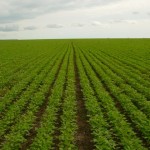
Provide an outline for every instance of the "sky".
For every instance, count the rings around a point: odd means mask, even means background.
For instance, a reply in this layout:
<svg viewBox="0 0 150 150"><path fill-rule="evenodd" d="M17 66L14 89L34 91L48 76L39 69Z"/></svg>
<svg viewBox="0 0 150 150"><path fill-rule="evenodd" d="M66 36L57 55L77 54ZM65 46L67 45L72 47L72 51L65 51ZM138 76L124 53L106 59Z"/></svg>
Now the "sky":
<svg viewBox="0 0 150 150"><path fill-rule="evenodd" d="M0 39L33 39L70 38L150 38L150 0L0 0Z"/></svg>

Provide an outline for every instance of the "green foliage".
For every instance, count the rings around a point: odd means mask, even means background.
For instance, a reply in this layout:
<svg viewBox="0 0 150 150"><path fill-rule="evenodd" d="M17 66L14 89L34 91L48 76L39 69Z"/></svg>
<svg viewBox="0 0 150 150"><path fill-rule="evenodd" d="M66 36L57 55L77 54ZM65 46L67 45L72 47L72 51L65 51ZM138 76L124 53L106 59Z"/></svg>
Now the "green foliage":
<svg viewBox="0 0 150 150"><path fill-rule="evenodd" d="M150 146L150 68L150 39L75 39L67 40L28 40L0 41L0 118L0 140L1 142L0 149L4 150L21 149L45 150L54 149L67 150L78 149L76 136L79 126L77 122L78 113L77 96L78 89L76 89L77 85L76 76L76 71L78 71L80 86L83 96L81 99L85 106L86 111L85 116L86 120L89 125L93 144L95 149L100 150L111 150L115 149L136 150L148 150ZM77 65L77 70L75 68Z"/></svg>

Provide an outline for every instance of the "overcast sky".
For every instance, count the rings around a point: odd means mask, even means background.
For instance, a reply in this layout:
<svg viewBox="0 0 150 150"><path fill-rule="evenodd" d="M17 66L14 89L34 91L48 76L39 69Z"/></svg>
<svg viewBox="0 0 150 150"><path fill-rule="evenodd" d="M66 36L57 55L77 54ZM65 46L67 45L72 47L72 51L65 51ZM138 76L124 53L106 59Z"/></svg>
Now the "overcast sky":
<svg viewBox="0 0 150 150"><path fill-rule="evenodd" d="M97 38L120 37L150 37L150 0L0 0L0 39L19 39L52 38Z"/></svg>

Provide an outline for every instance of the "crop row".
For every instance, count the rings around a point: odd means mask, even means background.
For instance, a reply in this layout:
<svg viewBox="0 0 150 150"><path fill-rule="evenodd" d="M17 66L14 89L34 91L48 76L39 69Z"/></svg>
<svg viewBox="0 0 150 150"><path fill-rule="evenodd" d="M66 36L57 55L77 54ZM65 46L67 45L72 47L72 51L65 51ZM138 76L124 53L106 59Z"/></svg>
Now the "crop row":
<svg viewBox="0 0 150 150"><path fill-rule="evenodd" d="M46 67L41 70L40 74L36 76L30 86L28 86L27 90L22 94L20 98L15 101L17 102L15 102L7 108L7 110L3 112L3 116L0 122L1 126L1 131L0 129L1 133L0 131L1 135L6 129L7 131L7 127L11 124L15 122L15 120L19 119L21 114L25 111L27 111L26 109L28 106L31 100L31 95L34 95L35 92L37 92L43 83L43 81L50 71L55 64L56 60L61 56L57 56L54 60L52 60L48 63Z"/></svg>
<svg viewBox="0 0 150 150"><path fill-rule="evenodd" d="M120 62L122 61L117 60L111 56L102 52L99 52L99 54L96 50L95 52L102 57L100 58L104 60L105 60L114 65L118 67L118 69L121 69L125 74L129 73L127 74L131 77L129 78L132 78L137 82L145 86L149 87L150 84L148 80L146 79L149 79L149 76L145 74L140 73L138 70L133 68L134 67L128 66L124 63Z"/></svg>
<svg viewBox="0 0 150 150"><path fill-rule="evenodd" d="M110 76L109 76L106 74L105 73L98 64L93 61L92 60L89 56L90 55L86 55L86 60L89 62L87 63L85 65L86 68L88 65L88 63L90 63L90 65L91 69L89 69L89 71L92 70L93 69L95 73L98 78L100 77L100 80L103 81L104 86L105 84L105 89L110 91L107 91L114 97L116 102L119 102L122 107L128 115L128 117L130 117L132 121L135 125L141 132L145 140L149 143L149 126L150 124L149 119L147 119L146 115L145 115L136 108L131 101L129 97L122 93L122 89L119 89L119 87L115 86L112 81ZM95 90L99 90L97 92L97 94L100 94L100 91L103 91L97 88L101 85L98 85L96 89L95 87ZM94 83L98 83L98 79L94 81L96 82ZM110 103L114 102L112 101L114 100L110 100ZM94 73L92 78L93 80L94 78ZM119 117L120 116L116 117L118 119ZM128 128L131 130L129 126ZM131 131L128 133L132 133ZM124 120L126 120L125 117ZM82 59L83 61L83 56ZM100 97L102 94L101 92L101 94ZM107 100L108 102L108 99Z"/></svg>
<svg viewBox="0 0 150 150"><path fill-rule="evenodd" d="M42 148L46 150L51 149L52 149L54 143L53 142L53 136L55 129L55 125L57 118L57 113L59 109L59 107L61 103L61 99L63 92L64 83L66 74L66 69L68 64L67 62L69 55L69 50L65 56L64 60L60 69L59 72L58 76L54 84L52 92L50 96L49 98L48 96L48 101L45 112L43 115L42 119L40 123L40 127L37 130L36 137L34 138L32 143L29 149L34 150L39 149L37 148L42 149Z"/></svg>
<svg viewBox="0 0 150 150"><path fill-rule="evenodd" d="M69 61L67 77L66 84L66 88L63 102L62 107L61 123L60 132L60 136L58 137L60 141L59 148L62 149L74 149L76 148L75 141L75 134L78 127L77 128L76 119L77 111L76 102L76 98L75 81L75 73L74 66L75 68L73 61L73 51L71 46L71 51Z"/></svg>
<svg viewBox="0 0 150 150"><path fill-rule="evenodd" d="M32 68L32 74L30 69L29 68L29 72L27 72L27 74L25 72L23 80L19 81L19 83L18 83L14 86L13 87L10 91L8 91L2 99L2 101L0 103L0 110L3 111L6 107L7 105L11 105L11 102L15 99L26 90L27 87L31 84L34 79L34 77L38 75L43 68L48 64L50 60L48 59L45 60L47 61L43 61L37 66L39 67L35 67L38 65L36 63L34 67L35 69ZM28 73L29 75L27 75Z"/></svg>
<svg viewBox="0 0 150 150"><path fill-rule="evenodd" d="M123 76L123 73L118 69L114 67L115 68L113 72L108 66L107 66L102 63L103 61L103 59L101 63L101 58L100 60L98 56L97 60L95 56L94 58L93 56L89 54L94 62L101 66L101 68L107 75L111 76L112 81L115 85L121 89L122 89L122 93L126 94L130 99L131 97L131 101L142 111L149 117L150 113L150 104L147 100L145 94L144 96L142 92L140 93L139 93L132 87L134 87L132 83L132 85L128 84L126 84L125 79L126 79L129 77L124 75L124 79L119 76L117 76L116 71L115 73L116 69L117 71L120 75L122 74ZM147 88L147 94L149 90ZM111 62L110 65L111 67Z"/></svg>
<svg viewBox="0 0 150 150"><path fill-rule="evenodd" d="M31 61L32 60L26 60L28 61L24 64L18 67L15 67L15 69L10 68L12 69L8 70L10 69L6 67L7 70L6 73L10 72L9 76L4 73L2 74L0 82L1 94L0 92L1 96L2 96L7 92L16 84L22 80L27 76L29 76L32 71L39 65L41 65L42 62L45 62L46 59L50 59L48 57L49 55L44 54L40 54L40 56L36 57ZM54 52L51 52L51 56L55 54ZM61 47L57 47L56 52L58 48L61 49ZM12 71L12 72L9 71L13 70ZM4 91L6 92L2 92L3 91Z"/></svg>
<svg viewBox="0 0 150 150"><path fill-rule="evenodd" d="M150 96L149 89L150 84L149 77L149 61L148 52L142 47L145 42L137 43L138 46L134 45L137 40L128 43L128 40L92 39L84 40L54 40L28 41L8 42L8 52L4 51L6 47L5 42L0 41L1 45L0 50L2 53L0 78L3 80L0 83L0 119L0 149L5 150L28 150L33 150L42 149L46 150L53 149L78 149L117 150L121 149L128 150L148 150L150 146L150 105L149 100ZM12 43L17 47L11 47ZM130 49L135 48L134 51Z"/></svg>
<svg viewBox="0 0 150 150"><path fill-rule="evenodd" d="M26 141L26 139L25 135L27 135L30 129L32 129L37 117L36 114L41 111L44 104L46 100L47 94L48 92L49 94L49 89L53 83L55 78L56 73L57 73L59 68L58 67L61 62L62 64L62 57L64 56L61 56L61 58L57 59L57 61L54 66L48 74L44 80L38 91L33 94L27 109L25 113L21 116L13 126L11 126L9 133L4 136L5 138L5 139L2 145L2 149L17 149L22 145L20 144Z"/></svg>

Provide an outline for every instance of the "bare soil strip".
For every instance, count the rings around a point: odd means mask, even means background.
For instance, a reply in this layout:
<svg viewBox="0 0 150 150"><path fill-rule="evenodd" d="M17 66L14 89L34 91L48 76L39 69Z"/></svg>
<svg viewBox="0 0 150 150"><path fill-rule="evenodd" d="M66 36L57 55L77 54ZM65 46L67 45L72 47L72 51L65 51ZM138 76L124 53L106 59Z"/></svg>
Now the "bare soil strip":
<svg viewBox="0 0 150 150"><path fill-rule="evenodd" d="M93 150L94 148L94 144L92 140L94 138L92 138L90 126L88 122L87 111L85 107L84 101L84 97L82 92L81 83L80 85L79 71L77 65L76 59L75 48L73 44L72 43L72 47L74 51L74 62L75 78L76 93L77 109L77 121L78 129L75 137L76 141L76 144L79 150Z"/></svg>

